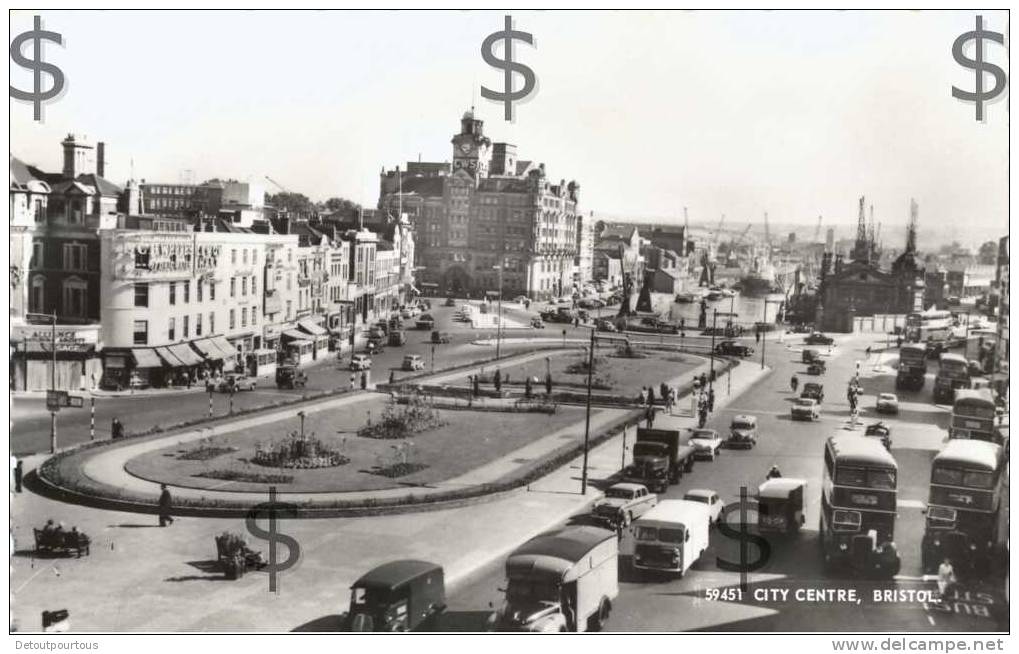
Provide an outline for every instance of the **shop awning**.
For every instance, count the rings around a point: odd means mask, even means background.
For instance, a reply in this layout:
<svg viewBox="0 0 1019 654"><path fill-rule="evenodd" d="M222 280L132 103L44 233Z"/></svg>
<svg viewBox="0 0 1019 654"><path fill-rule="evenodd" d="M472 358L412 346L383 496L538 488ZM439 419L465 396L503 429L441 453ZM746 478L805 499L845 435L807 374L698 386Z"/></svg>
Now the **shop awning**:
<svg viewBox="0 0 1019 654"><path fill-rule="evenodd" d="M210 338L197 340L192 342L192 345L198 349L205 358L212 360L220 360L224 358L223 354L215 345Z"/></svg>
<svg viewBox="0 0 1019 654"><path fill-rule="evenodd" d="M216 336L209 339L215 348L219 349L224 357L232 357L236 356L237 352L236 348L228 342L224 336Z"/></svg>
<svg viewBox="0 0 1019 654"><path fill-rule="evenodd" d="M309 334L317 336L320 335L327 334L327 330L315 323L309 320L300 320L298 323L298 327Z"/></svg>
<svg viewBox="0 0 1019 654"><path fill-rule="evenodd" d="M136 362L136 367L141 368L158 368L162 367L162 362L156 354L154 350L150 348L135 348L130 351Z"/></svg>
<svg viewBox="0 0 1019 654"><path fill-rule="evenodd" d="M307 335L300 331L293 329L288 330L284 330L281 335L291 340L305 340Z"/></svg>
<svg viewBox="0 0 1019 654"><path fill-rule="evenodd" d="M194 350L188 344L176 344L169 346L169 350L186 366L200 365L203 361Z"/></svg>
<svg viewBox="0 0 1019 654"><path fill-rule="evenodd" d="M313 346L314 344L312 341L303 339L295 339L286 344L289 346L294 345L299 346Z"/></svg>
<svg viewBox="0 0 1019 654"><path fill-rule="evenodd" d="M155 350L156 354L162 359L167 366L172 367L181 367L186 365L166 347L157 347Z"/></svg>

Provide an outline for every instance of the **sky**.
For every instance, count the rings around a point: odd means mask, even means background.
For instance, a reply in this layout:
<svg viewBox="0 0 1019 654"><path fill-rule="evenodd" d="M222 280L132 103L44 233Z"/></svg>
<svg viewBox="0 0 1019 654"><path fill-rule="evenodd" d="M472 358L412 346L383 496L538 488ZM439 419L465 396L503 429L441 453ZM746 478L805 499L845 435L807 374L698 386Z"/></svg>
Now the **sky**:
<svg viewBox="0 0 1019 654"><path fill-rule="evenodd" d="M32 121L32 106L11 100L11 153L27 162L59 171L62 139L70 131L107 144L107 177L120 184L133 175L151 182L224 177L263 182L265 176L317 200L340 195L373 207L378 199L378 171L412 160L450 161L460 117L473 103L491 139L517 144L519 158L544 162L550 178L580 183L580 208L599 216L681 220L685 206L692 222L716 222L723 213L733 227L764 218L783 224L853 223L861 194L885 225L905 224L911 196L920 204L920 229L966 237L1007 231L1008 112L1005 94L986 107L986 121L976 122L973 106L951 97L951 86L973 91L975 72L956 63L950 50L957 36L974 28L976 12L512 12L515 29L533 34L534 46L518 41L513 58L536 71L537 91L516 106L514 123L504 121L503 105L481 98L479 86L503 91L503 72L484 63L480 50L486 36L503 28L504 12L327 12L92 12L42 11L44 28L62 33L64 44L44 46L44 59L61 67L68 83L60 97L45 106L43 124ZM985 40L985 59L1008 70L1006 48ZM31 28L33 13L15 12L10 17L11 37ZM1005 12L982 12L986 29L1007 33ZM32 75L11 61L11 85L31 89Z"/></svg>

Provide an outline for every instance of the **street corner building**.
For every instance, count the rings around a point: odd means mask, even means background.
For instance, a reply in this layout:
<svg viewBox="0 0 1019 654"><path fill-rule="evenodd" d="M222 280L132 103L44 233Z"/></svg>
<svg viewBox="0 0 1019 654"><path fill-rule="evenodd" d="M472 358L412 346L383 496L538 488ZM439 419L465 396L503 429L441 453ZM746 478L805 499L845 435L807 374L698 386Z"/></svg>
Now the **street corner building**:
<svg viewBox="0 0 1019 654"><path fill-rule="evenodd" d="M591 278L591 231L578 211L580 185L574 181L551 181L544 164L518 158L516 145L494 142L484 134L483 121L475 117L473 109L462 116L459 132L452 137L453 155L451 162L408 162L405 169L381 170L378 208L385 212L411 216L416 234L422 288L434 294L485 296L499 293L500 283L504 295L546 299L572 293L575 286Z"/></svg>
<svg viewBox="0 0 1019 654"><path fill-rule="evenodd" d="M353 223L325 215L298 215L267 205L264 187L255 183L215 179L197 184L128 180L123 188L104 178L105 143L91 144L82 136L70 135L62 141L64 169L51 174L10 155L11 348L9 377L14 391L127 389L188 386L220 373L239 373L258 377L274 375L278 363L312 364L365 341L368 323L396 309L417 292L413 281L414 237L406 216L373 216Z"/></svg>

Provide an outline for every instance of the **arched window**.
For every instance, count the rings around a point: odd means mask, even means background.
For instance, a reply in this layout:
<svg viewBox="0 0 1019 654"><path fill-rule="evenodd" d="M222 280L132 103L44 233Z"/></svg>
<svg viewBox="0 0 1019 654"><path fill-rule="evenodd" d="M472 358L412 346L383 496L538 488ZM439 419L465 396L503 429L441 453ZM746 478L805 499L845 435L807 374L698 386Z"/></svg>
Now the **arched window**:
<svg viewBox="0 0 1019 654"><path fill-rule="evenodd" d="M88 286L86 281L76 277L68 277L62 284L63 315L76 318L83 318L87 317L87 292Z"/></svg>
<svg viewBox="0 0 1019 654"><path fill-rule="evenodd" d="M44 276L38 275L32 278L29 299L29 311L35 313L45 313L45 284L46 280Z"/></svg>

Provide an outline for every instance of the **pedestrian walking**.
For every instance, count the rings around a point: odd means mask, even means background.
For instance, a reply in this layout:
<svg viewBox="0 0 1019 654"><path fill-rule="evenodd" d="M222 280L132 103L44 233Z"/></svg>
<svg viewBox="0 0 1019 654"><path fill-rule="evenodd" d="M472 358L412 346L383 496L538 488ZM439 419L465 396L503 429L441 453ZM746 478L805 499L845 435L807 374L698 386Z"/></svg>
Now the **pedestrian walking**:
<svg viewBox="0 0 1019 654"><path fill-rule="evenodd" d="M939 566L937 584L941 600L943 601L947 592L956 582L956 578L953 566L950 559L946 557Z"/></svg>
<svg viewBox="0 0 1019 654"><path fill-rule="evenodd" d="M527 377L525 380L525 399L531 399L533 391L531 377Z"/></svg>
<svg viewBox="0 0 1019 654"><path fill-rule="evenodd" d="M551 374L547 372L545 380L546 392L549 397L552 393L552 387L553 383Z"/></svg>
<svg viewBox="0 0 1019 654"><path fill-rule="evenodd" d="M473 378L473 393L476 397L480 395L480 374L475 374Z"/></svg>
<svg viewBox="0 0 1019 654"><path fill-rule="evenodd" d="M16 464L14 472L15 492L20 493L22 492L23 472L23 460L19 459Z"/></svg>
<svg viewBox="0 0 1019 654"><path fill-rule="evenodd" d="M708 392L707 405L708 403L708 411L712 413L714 409L715 395L713 388L711 388Z"/></svg>
<svg viewBox="0 0 1019 654"><path fill-rule="evenodd" d="M659 396L662 398L663 402L667 402L669 386L665 382L661 382L659 389Z"/></svg>
<svg viewBox="0 0 1019 654"><path fill-rule="evenodd" d="M646 406L648 402L648 391L647 387L643 386L642 387L640 395L641 400L640 401L642 406Z"/></svg>
<svg viewBox="0 0 1019 654"><path fill-rule="evenodd" d="M702 406L699 412L698 419L698 427L702 429L705 425L707 420L707 414L706 407Z"/></svg>
<svg viewBox="0 0 1019 654"><path fill-rule="evenodd" d="M395 371L391 370L389 376L389 380L388 380L390 385L394 384L395 380Z"/></svg>
<svg viewBox="0 0 1019 654"><path fill-rule="evenodd" d="M655 415L655 409L651 406L647 406L645 415L646 421L646 425L648 429L652 429Z"/></svg>
<svg viewBox="0 0 1019 654"><path fill-rule="evenodd" d="M706 373L702 373L700 376L700 385L702 388L707 386L708 381Z"/></svg>
<svg viewBox="0 0 1019 654"><path fill-rule="evenodd" d="M759 344L760 342L760 338L761 338L759 330L755 330L755 342Z"/></svg>
<svg viewBox="0 0 1019 654"><path fill-rule="evenodd" d="M193 379L193 373L189 372L187 373L186 374L186 385L189 390L192 387Z"/></svg>
<svg viewBox="0 0 1019 654"><path fill-rule="evenodd" d="M673 415L673 412L678 399L678 395L676 387L671 387L669 393L669 411L670 415Z"/></svg>
<svg viewBox="0 0 1019 654"><path fill-rule="evenodd" d="M117 417L112 419L111 426L111 438L115 440L123 437L123 426Z"/></svg>
<svg viewBox="0 0 1019 654"><path fill-rule="evenodd" d="M368 382L368 375L367 371L362 371L360 381L360 388L363 390L367 390Z"/></svg>
<svg viewBox="0 0 1019 654"><path fill-rule="evenodd" d="M501 372L498 368L494 374L493 381L496 392L501 392L502 379Z"/></svg>
<svg viewBox="0 0 1019 654"><path fill-rule="evenodd" d="M649 407L654 405L655 401L655 396L654 392L653 387L648 387L648 391L647 404Z"/></svg>
<svg viewBox="0 0 1019 654"><path fill-rule="evenodd" d="M165 527L175 521L171 515L172 499L166 484L161 484L161 493L159 499L159 527Z"/></svg>
<svg viewBox="0 0 1019 654"><path fill-rule="evenodd" d="M869 360L871 353L871 347L869 346L865 348L866 359Z"/></svg>

